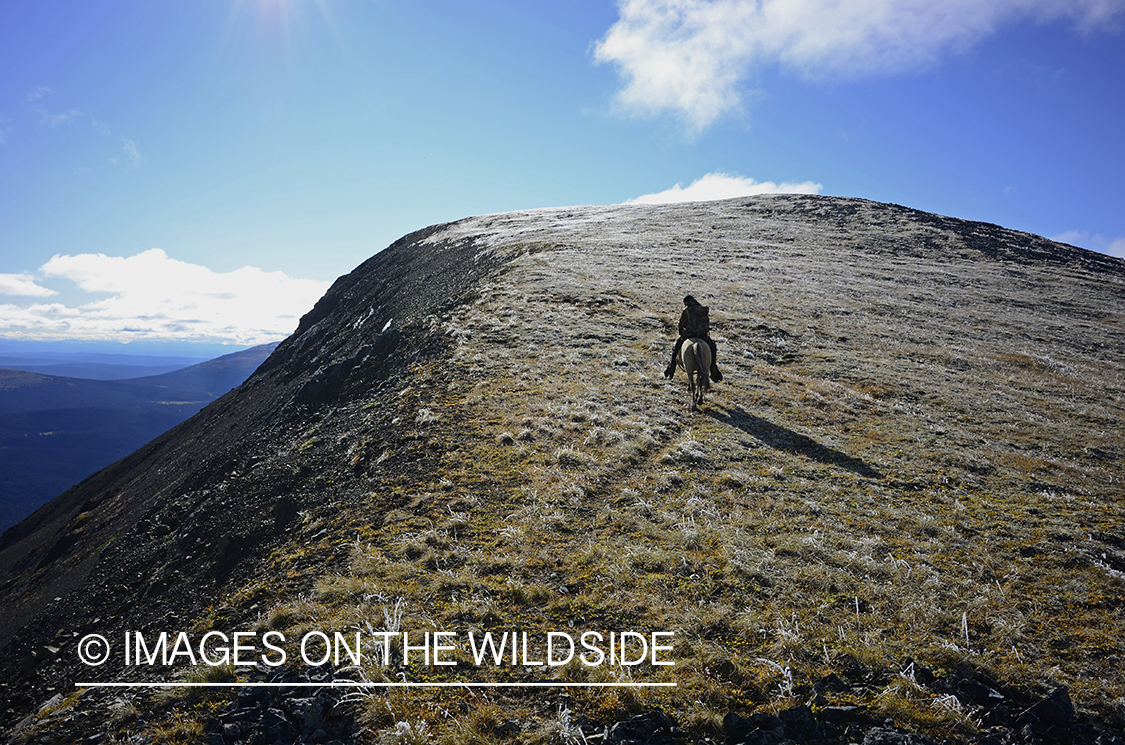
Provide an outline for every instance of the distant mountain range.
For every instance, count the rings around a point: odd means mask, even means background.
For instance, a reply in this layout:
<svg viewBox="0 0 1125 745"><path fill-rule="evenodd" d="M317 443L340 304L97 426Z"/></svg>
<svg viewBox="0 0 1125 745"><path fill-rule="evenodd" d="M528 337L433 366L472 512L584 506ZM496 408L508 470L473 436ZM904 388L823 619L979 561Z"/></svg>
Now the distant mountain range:
<svg viewBox="0 0 1125 745"><path fill-rule="evenodd" d="M162 374L119 380L90 379L49 375L17 369L0 369L0 531L7 529L49 500L97 470L121 458L149 440L181 422L244 381L277 346L270 343ZM54 361L55 367L104 373L109 369L133 372L154 366L154 360L145 360L142 365L96 360L87 364L76 361ZM0 361L17 361L4 357Z"/></svg>
<svg viewBox="0 0 1125 745"><path fill-rule="evenodd" d="M0 368L38 373L46 375L99 380L120 380L153 376L209 361L211 356L166 356L98 353L94 352L14 351L7 350L0 346Z"/></svg>

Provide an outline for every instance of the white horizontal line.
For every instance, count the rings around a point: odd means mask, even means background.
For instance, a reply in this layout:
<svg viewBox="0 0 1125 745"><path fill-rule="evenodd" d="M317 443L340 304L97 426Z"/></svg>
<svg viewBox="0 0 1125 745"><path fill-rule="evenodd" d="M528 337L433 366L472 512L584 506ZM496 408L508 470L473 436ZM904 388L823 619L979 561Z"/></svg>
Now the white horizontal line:
<svg viewBox="0 0 1125 745"><path fill-rule="evenodd" d="M442 687L459 688L492 687L500 688L535 687L627 687L631 688L654 687L677 687L677 682L608 682L604 683L582 682L529 682L525 683L513 682L333 682L327 683L305 682L284 683L252 682L199 683L183 682L75 682L75 688L110 687L164 687L197 688L294 687L320 688L357 687L379 687L388 688L399 687L438 688Z"/></svg>

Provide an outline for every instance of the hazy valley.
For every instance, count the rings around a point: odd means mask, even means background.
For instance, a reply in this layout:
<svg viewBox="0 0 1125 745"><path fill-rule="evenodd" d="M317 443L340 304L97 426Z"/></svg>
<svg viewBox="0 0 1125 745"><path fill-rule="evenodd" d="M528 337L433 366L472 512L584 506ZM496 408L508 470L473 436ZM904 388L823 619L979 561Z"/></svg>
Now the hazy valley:
<svg viewBox="0 0 1125 745"><path fill-rule="evenodd" d="M0 532L15 524L48 500L199 411L203 407L246 379L277 345L272 343L156 374L137 375L156 366L156 360L144 360L145 365L129 364L127 357L103 355L108 361L42 358L29 355L0 358L0 365L23 365L16 369L0 369ZM94 377L107 375L132 375L127 379ZM45 371L75 375L49 374Z"/></svg>

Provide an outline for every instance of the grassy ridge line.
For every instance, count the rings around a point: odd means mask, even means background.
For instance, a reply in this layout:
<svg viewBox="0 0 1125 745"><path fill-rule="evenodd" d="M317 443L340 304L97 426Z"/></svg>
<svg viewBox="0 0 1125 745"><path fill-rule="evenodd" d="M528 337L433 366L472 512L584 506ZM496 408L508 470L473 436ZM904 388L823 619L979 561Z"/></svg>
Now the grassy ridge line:
<svg viewBox="0 0 1125 745"><path fill-rule="evenodd" d="M901 267L894 283L860 268L824 290L813 261L753 252L753 265L769 276L785 261L789 283L813 288L803 296L771 289L770 283L732 282L740 273L699 271L704 296L714 297L730 384L714 396L711 416L685 419L676 409L683 392L654 379L668 342L657 308L674 318L673 287L654 303L652 287L674 272L675 261L555 247L530 253L474 306L445 322L463 371L434 371L431 387L455 392L449 404L418 399L417 431L473 421L447 471L430 476L432 506L359 552L350 578L327 578L317 590L323 603L350 581L389 599L405 597L416 620L552 629L567 621L645 623L683 630L675 693L642 694L647 702L670 706L687 722L714 723L728 708L784 703L786 679L763 658L791 668L798 682L850 664L895 665L909 654L949 665L963 658L1029 684L1055 678L1068 683L1084 706L1111 706L1122 693L1121 671L1097 657L1120 654L1119 581L1091 562L1074 562L1085 531L1113 532L1121 504L1095 500L1111 469L1094 458L1076 464L1075 419L1097 420L1111 413L1091 381L1033 351L1005 351L1037 315L1033 301L996 317L954 289L967 279L987 285L978 265ZM971 729L967 714L939 709L923 692L897 688L871 704L928 726ZM950 309L944 317L919 304L918 290L882 293L882 283L916 287L930 300L942 286ZM639 702L576 697L595 716ZM1042 544L1052 534L1074 542L1061 554ZM1067 359L1093 372L1098 360L1080 354ZM1040 426L1021 435L1011 423L1030 419ZM993 299L994 308L1011 305L1011 290ZM756 324L723 322L730 317L761 320ZM961 617L968 621L969 643L962 639ZM1104 429L1105 447L1120 447Z"/></svg>
<svg viewBox="0 0 1125 745"><path fill-rule="evenodd" d="M460 222L446 232L490 235L495 249L523 254L473 302L429 323L451 345L450 357L422 363L387 396L354 402L334 414L352 423L345 459L313 427L293 444L340 461L375 487L364 508L332 520L310 515L291 553L279 552L276 567L289 566L292 592L261 617L263 626L286 629L387 627L551 630L600 624L674 629L680 632L674 671L637 671L678 681L676 691L568 695L377 693L364 708L375 731L405 720L447 742L490 741L495 722L522 721L532 741L557 738L561 707L604 721L644 705L668 708L686 725L713 732L724 713L793 704L793 687L856 664L897 669L907 655L944 669L966 661L1026 687L1065 682L1081 708L1114 715L1123 700L1120 458L1123 400L1119 287L1087 269L986 260L958 235L867 202L833 222L809 223L799 200L760 200L740 212L728 206L583 213L581 220L494 216ZM704 415L685 416L683 383L660 380L681 295L689 290L711 305L727 383L717 387ZM972 713L902 679L859 700L923 731L958 737L973 730ZM316 563L292 559L331 546L352 551L348 570L316 578ZM583 680L606 672L573 667L557 673ZM371 668L372 679L397 672Z"/></svg>

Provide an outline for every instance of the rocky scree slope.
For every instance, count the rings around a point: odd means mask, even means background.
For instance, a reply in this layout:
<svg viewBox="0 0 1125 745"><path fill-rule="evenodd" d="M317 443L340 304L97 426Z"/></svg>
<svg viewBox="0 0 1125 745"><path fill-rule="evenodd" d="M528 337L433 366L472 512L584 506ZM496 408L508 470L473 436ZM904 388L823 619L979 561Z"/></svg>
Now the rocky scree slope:
<svg viewBox="0 0 1125 745"><path fill-rule="evenodd" d="M60 497L3 544L5 672L14 720L83 674L67 644L89 628L116 635L125 629L360 628L371 622L408 628L666 628L677 631L676 667L633 673L679 684L673 691L498 697L373 693L353 713L372 738L402 722L427 723L443 738L549 740L574 723L565 709L595 728L659 707L699 737L785 739L785 726L749 715L786 711L812 697L822 736L826 707L859 706L868 724L890 717L899 727L951 739L1049 737L1020 714L1032 701L1076 701L1079 712L1049 721L1076 742L1122 723L1122 602L1125 544L1121 482L1125 263L1022 233L854 199L778 196L689 205L559 209L472 218L409 235L340 280L251 380L188 422ZM686 415L684 383L660 378L686 291L710 305L725 374L702 414ZM417 669L372 666L358 672L372 681L419 674ZM552 673L577 681L618 673L569 667ZM140 737L162 727L159 713L128 726ZM538 679L540 671L510 670L508 679ZM485 674L458 666L455 680ZM196 711L200 727L220 719ZM74 716L43 727L74 726Z"/></svg>

